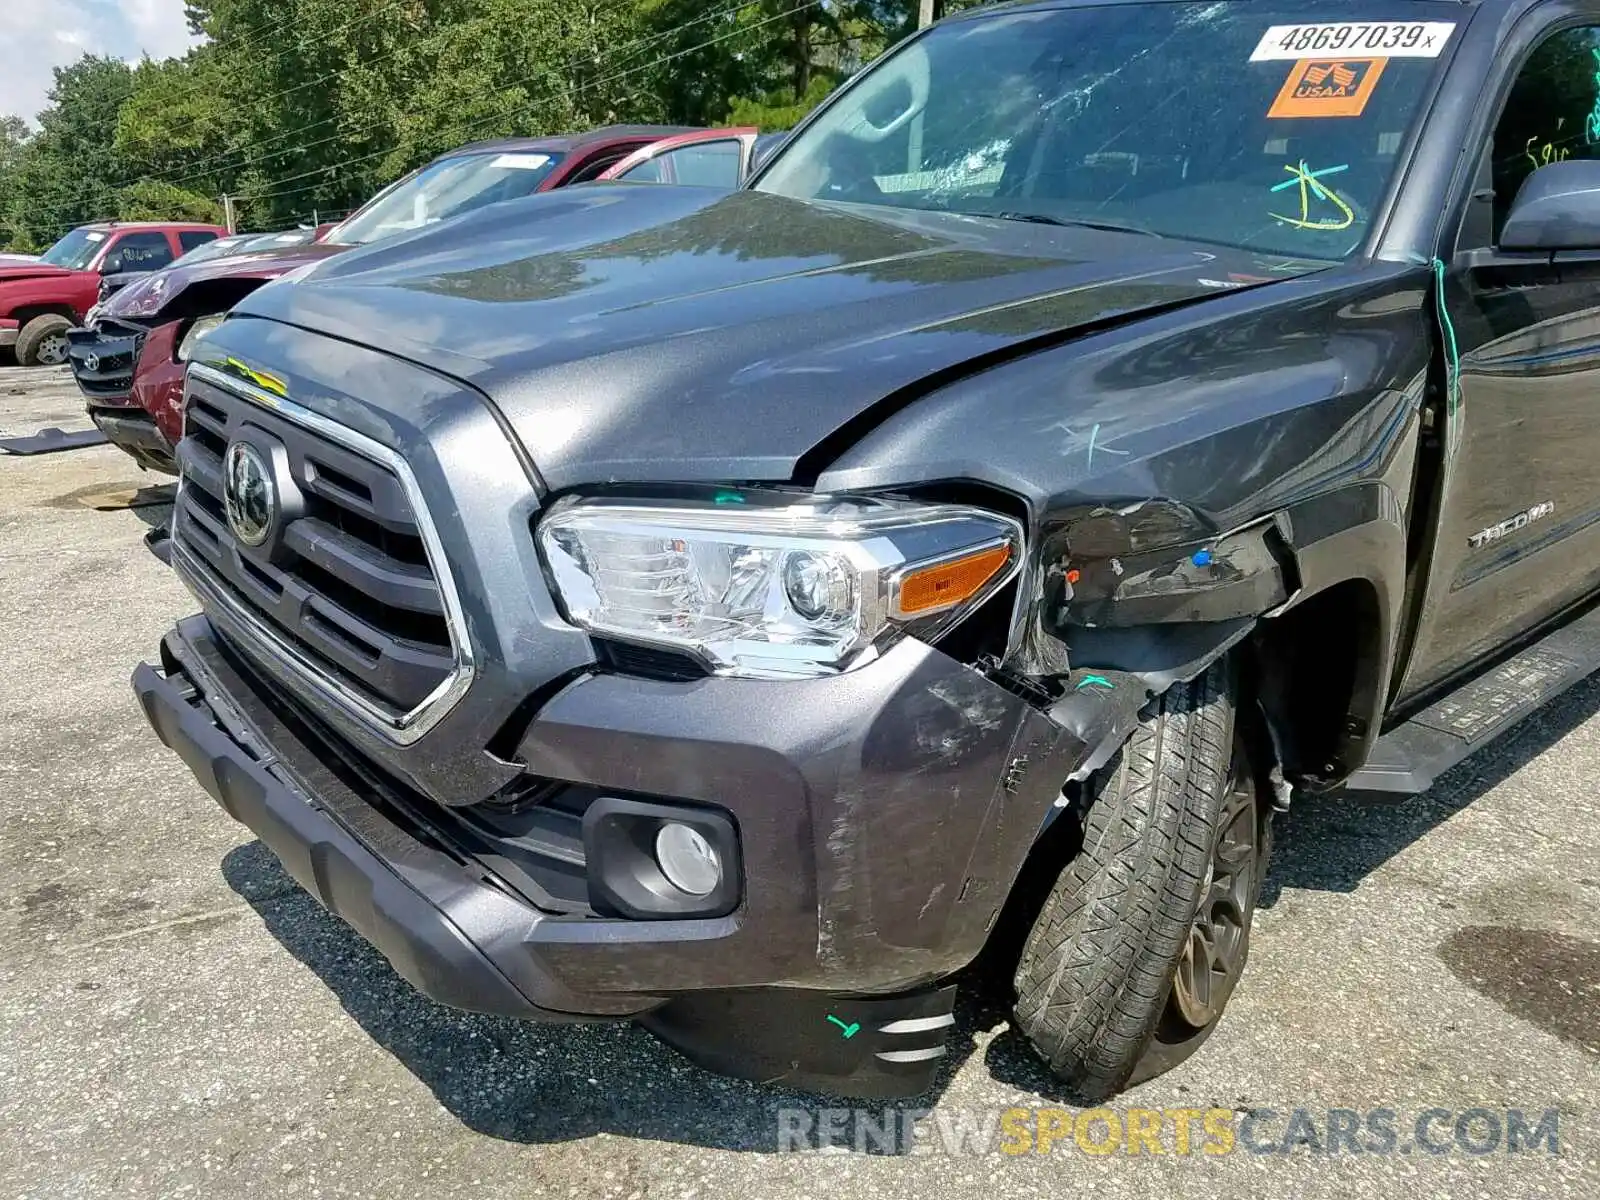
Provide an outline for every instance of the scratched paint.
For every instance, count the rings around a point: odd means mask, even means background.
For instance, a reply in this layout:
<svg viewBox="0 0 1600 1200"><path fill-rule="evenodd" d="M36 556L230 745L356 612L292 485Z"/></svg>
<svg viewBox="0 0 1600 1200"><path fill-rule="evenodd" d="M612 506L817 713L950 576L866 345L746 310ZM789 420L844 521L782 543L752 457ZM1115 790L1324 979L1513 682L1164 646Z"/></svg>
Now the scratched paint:
<svg viewBox="0 0 1600 1200"><path fill-rule="evenodd" d="M1070 457L1081 450L1085 455L1085 470L1092 469L1096 456L1127 457L1131 452L1108 445L1100 438L1102 426L1098 421L1087 431L1076 429L1064 422L1057 422L1049 428L1066 434L1061 451L1063 457Z"/></svg>

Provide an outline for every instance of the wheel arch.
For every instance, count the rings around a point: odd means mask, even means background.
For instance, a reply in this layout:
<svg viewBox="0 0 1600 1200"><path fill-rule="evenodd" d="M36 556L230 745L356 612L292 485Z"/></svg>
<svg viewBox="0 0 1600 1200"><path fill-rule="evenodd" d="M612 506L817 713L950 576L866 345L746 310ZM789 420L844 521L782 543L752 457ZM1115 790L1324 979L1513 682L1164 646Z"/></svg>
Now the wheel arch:
<svg viewBox="0 0 1600 1200"><path fill-rule="evenodd" d="M1318 791L1334 787L1363 763L1381 725L1395 668L1406 580L1406 530L1395 495L1382 482L1372 482L1284 510L1211 543L1230 568L1250 565L1249 555L1228 556L1224 548L1236 541L1255 554L1253 570L1226 572L1215 587L1193 592L1173 611L1207 616L1131 625L1056 626L1048 636L1066 652L1049 716L1087 749L1071 778L1080 781L1112 757L1131 731L1148 701L1197 676L1230 652L1241 662L1241 679L1271 733L1273 762L1294 785Z"/></svg>
<svg viewBox="0 0 1600 1200"><path fill-rule="evenodd" d="M31 321L41 316L52 315L61 316L74 323L78 321L78 315L70 304L61 301L20 306L14 310L12 316L19 322L19 328L23 328Z"/></svg>
<svg viewBox="0 0 1600 1200"><path fill-rule="evenodd" d="M1350 577L1317 591L1278 616L1258 621L1243 649L1253 689L1272 734L1276 755L1288 777L1315 790L1334 785L1358 767L1379 727L1391 668L1392 643L1381 589L1368 578Z"/></svg>

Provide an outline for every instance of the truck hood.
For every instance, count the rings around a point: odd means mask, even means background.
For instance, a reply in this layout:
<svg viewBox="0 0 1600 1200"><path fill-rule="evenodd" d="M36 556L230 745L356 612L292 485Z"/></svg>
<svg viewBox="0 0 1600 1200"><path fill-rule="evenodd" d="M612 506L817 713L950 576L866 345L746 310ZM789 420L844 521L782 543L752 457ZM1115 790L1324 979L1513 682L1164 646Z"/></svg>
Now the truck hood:
<svg viewBox="0 0 1600 1200"><path fill-rule="evenodd" d="M195 284L220 279L258 280L264 283L305 264L315 262L348 248L318 244L304 244L254 254L247 252L203 261L190 265L179 265L141 275L108 299L100 311L105 316L141 319L159 318L172 308L187 289Z"/></svg>
<svg viewBox="0 0 1600 1200"><path fill-rule="evenodd" d="M369 345L464 380L485 393L502 412L552 489L605 481L793 479L801 456L852 420L870 422L874 406L1051 340L1265 279L1253 255L1149 236L858 205L795 201L757 192L623 184L570 189L486 208L452 222L348 253L304 275L261 289L235 309Z"/></svg>
<svg viewBox="0 0 1600 1200"><path fill-rule="evenodd" d="M10 265L0 264L0 283L8 283L25 280L40 279L73 278L87 273L44 264L27 263Z"/></svg>

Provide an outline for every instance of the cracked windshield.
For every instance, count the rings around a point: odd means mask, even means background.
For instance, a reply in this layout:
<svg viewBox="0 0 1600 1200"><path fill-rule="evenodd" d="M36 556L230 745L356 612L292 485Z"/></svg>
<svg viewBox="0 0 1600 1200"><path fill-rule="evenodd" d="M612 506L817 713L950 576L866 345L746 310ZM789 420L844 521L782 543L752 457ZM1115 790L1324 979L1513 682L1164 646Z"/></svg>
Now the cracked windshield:
<svg viewBox="0 0 1600 1200"><path fill-rule="evenodd" d="M1393 173L1460 10L1442 5L1304 5L1292 10L1246 4L1156 4L1001 14L937 27L869 72L796 139L755 186L780 195L963 213L994 219L1112 227L1230 245L1293 258L1340 259L1357 250Z"/></svg>

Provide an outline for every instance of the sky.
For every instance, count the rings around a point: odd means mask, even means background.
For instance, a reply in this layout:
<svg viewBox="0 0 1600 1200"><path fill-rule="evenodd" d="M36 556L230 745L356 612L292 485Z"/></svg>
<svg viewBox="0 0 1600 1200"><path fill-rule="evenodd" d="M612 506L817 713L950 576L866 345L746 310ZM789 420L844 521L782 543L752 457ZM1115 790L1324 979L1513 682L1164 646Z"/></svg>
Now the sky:
<svg viewBox="0 0 1600 1200"><path fill-rule="evenodd" d="M36 127L36 113L46 105L54 67L67 65L86 53L112 55L135 62L145 53L157 59L183 53L192 43L183 14L183 0L0 0L0 114L18 114Z"/></svg>

